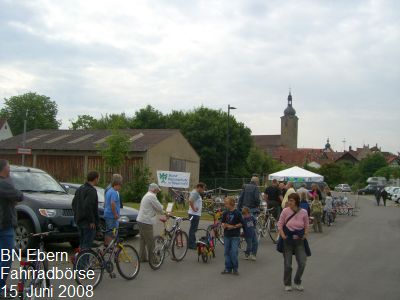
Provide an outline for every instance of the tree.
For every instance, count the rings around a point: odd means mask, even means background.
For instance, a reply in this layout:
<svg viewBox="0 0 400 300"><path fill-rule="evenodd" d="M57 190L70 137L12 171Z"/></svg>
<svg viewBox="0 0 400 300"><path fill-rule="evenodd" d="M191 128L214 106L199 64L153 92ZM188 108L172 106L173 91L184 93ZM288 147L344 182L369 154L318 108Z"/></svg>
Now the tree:
<svg viewBox="0 0 400 300"><path fill-rule="evenodd" d="M385 177L387 180L400 178L400 168L399 168L387 166L381 168L374 173L374 176Z"/></svg>
<svg viewBox="0 0 400 300"><path fill-rule="evenodd" d="M70 128L74 130L83 129L91 129L96 128L96 124L97 120L93 117L89 115L78 115L78 117L76 121L71 121L71 126Z"/></svg>
<svg viewBox="0 0 400 300"><path fill-rule="evenodd" d="M164 115L159 111L155 109L152 106L148 105L144 108L140 109L140 110L135 112L135 115L130 125L132 127L130 128L151 129L160 129L165 128L166 124L166 119Z"/></svg>
<svg viewBox="0 0 400 300"><path fill-rule="evenodd" d="M343 183L342 181L343 179L342 170L339 164L333 163L327 163L329 164L324 164L319 170L319 174L323 175L325 180L331 188L341 183Z"/></svg>
<svg viewBox="0 0 400 300"><path fill-rule="evenodd" d="M387 164L386 160L382 154L380 153L374 153L361 160L358 166L361 178L360 182L365 182L369 177L373 176L375 172L384 167L388 165Z"/></svg>
<svg viewBox="0 0 400 300"><path fill-rule="evenodd" d="M277 161L272 159L271 156L261 149L255 146L252 146L249 152L249 154L246 160L248 173L249 176L254 173L259 174L270 174L274 172L282 170L285 167Z"/></svg>
<svg viewBox="0 0 400 300"><path fill-rule="evenodd" d="M61 121L57 120L58 107L55 101L51 101L49 97L31 92L25 94L11 97L5 100L4 106L0 111L0 116L7 119L14 135L17 135L23 133L23 126L26 115L26 111L28 111L27 120L27 131L35 129L58 129L61 124Z"/></svg>
<svg viewBox="0 0 400 300"><path fill-rule="evenodd" d="M104 144L100 146L100 151L103 158L105 162L105 166L113 170L120 168L125 160L126 155L127 155L130 148L132 142L130 141L128 136L119 132L115 130L112 135L107 137Z"/></svg>
<svg viewBox="0 0 400 300"><path fill-rule="evenodd" d="M127 117L124 112L120 114L107 114L94 122L94 128L92 129L111 129L115 130L120 129L125 129L130 128L131 120L131 118Z"/></svg>
<svg viewBox="0 0 400 300"><path fill-rule="evenodd" d="M174 111L167 116L166 127L180 129L182 133L197 152L201 158L201 177L205 178L210 177L223 177L225 170L226 137L227 129L227 113L220 110L217 110L201 107L194 110L186 112ZM237 122L233 116L230 116L229 125L230 123L229 165L229 174L235 176L242 176L246 169L246 159L252 145L251 132L249 128L245 127L243 123Z"/></svg>

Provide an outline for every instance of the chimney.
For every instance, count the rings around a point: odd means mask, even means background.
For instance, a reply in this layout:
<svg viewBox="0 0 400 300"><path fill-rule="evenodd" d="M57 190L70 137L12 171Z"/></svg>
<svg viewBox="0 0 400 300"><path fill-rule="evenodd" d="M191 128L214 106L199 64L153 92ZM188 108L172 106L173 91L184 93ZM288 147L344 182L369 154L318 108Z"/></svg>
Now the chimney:
<svg viewBox="0 0 400 300"><path fill-rule="evenodd" d="M352 151L352 146L350 144L349 148L349 152Z"/></svg>

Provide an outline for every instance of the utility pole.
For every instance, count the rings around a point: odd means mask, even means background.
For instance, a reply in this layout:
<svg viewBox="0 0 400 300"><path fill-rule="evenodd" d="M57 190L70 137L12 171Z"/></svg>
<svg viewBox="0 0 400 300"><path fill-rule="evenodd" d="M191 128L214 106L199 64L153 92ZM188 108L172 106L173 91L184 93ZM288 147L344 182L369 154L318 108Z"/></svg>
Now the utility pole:
<svg viewBox="0 0 400 300"><path fill-rule="evenodd" d="M27 122L28 112L28 108L26 111L24 122L24 124L23 138L22 145L24 149L26 146L26 136ZM25 154L22 154L22 166L26 165L25 164Z"/></svg>
<svg viewBox="0 0 400 300"><path fill-rule="evenodd" d="M229 161L229 128L230 110L236 109L236 107L231 107L233 106L228 105L228 111L227 128L226 145L226 153L225 170L225 188L227 188L228 179Z"/></svg>

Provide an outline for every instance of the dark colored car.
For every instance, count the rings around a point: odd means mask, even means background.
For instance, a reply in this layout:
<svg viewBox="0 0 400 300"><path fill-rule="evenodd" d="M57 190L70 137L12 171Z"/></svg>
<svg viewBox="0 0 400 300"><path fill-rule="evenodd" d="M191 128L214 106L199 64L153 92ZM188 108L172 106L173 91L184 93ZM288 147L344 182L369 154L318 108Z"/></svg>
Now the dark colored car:
<svg viewBox="0 0 400 300"><path fill-rule="evenodd" d="M12 165L10 175L16 188L23 192L25 198L16 207L18 219L18 224L16 230L16 248L24 250L30 248L35 248L37 245L37 239L30 237L30 233L48 232L49 224L53 224L54 232L47 239L58 242L70 242L73 247L78 246L78 234L73 215L72 206L72 196L66 192L64 188L51 176L42 170L33 168L16 166Z"/></svg>
<svg viewBox="0 0 400 300"><path fill-rule="evenodd" d="M382 189L383 187L384 186L372 185L367 185L365 188L358 190L358 194L360 195L375 194L377 190L378 189Z"/></svg>
<svg viewBox="0 0 400 300"><path fill-rule="evenodd" d="M138 225L136 221L138 214L138 210L128 207L124 207L120 209L119 230L119 234L122 236L136 236L139 232ZM105 194L105 190L100 187L95 187L97 191L99 203L100 228L101 229L105 229L104 210ZM82 184L70 183L64 183L64 182L60 184L66 189L69 194L74 195L76 191ZM103 238L102 234L97 235L98 240Z"/></svg>

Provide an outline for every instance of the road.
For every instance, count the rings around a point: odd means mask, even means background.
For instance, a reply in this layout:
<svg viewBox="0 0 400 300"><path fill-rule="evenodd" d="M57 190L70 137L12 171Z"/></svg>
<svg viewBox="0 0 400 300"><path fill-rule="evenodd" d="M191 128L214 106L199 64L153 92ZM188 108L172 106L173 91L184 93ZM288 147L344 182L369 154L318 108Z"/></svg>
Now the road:
<svg viewBox="0 0 400 300"><path fill-rule="evenodd" d="M330 300L343 299L400 299L399 281L400 277L400 208L392 206L388 207L377 207L371 197L360 197L358 204L359 210L356 216L338 216L337 221L333 227L324 227L324 234L311 233L309 240L313 255L309 258L303 280L305 292L284 292L282 280L283 276L283 259L270 240L263 239L260 244L258 257L256 262L240 260L239 276L220 274L224 267L223 248L218 244L216 258L207 264L197 261L197 254L193 251L189 251L184 261L177 263L167 258L160 270L154 271L146 264L142 264L139 276L134 281L127 281L119 277L112 279L105 275L103 281L95 291L95 299L101 300L120 299L188 299L192 300L217 299L316 299ZM136 247L138 242L136 238L133 243Z"/></svg>

